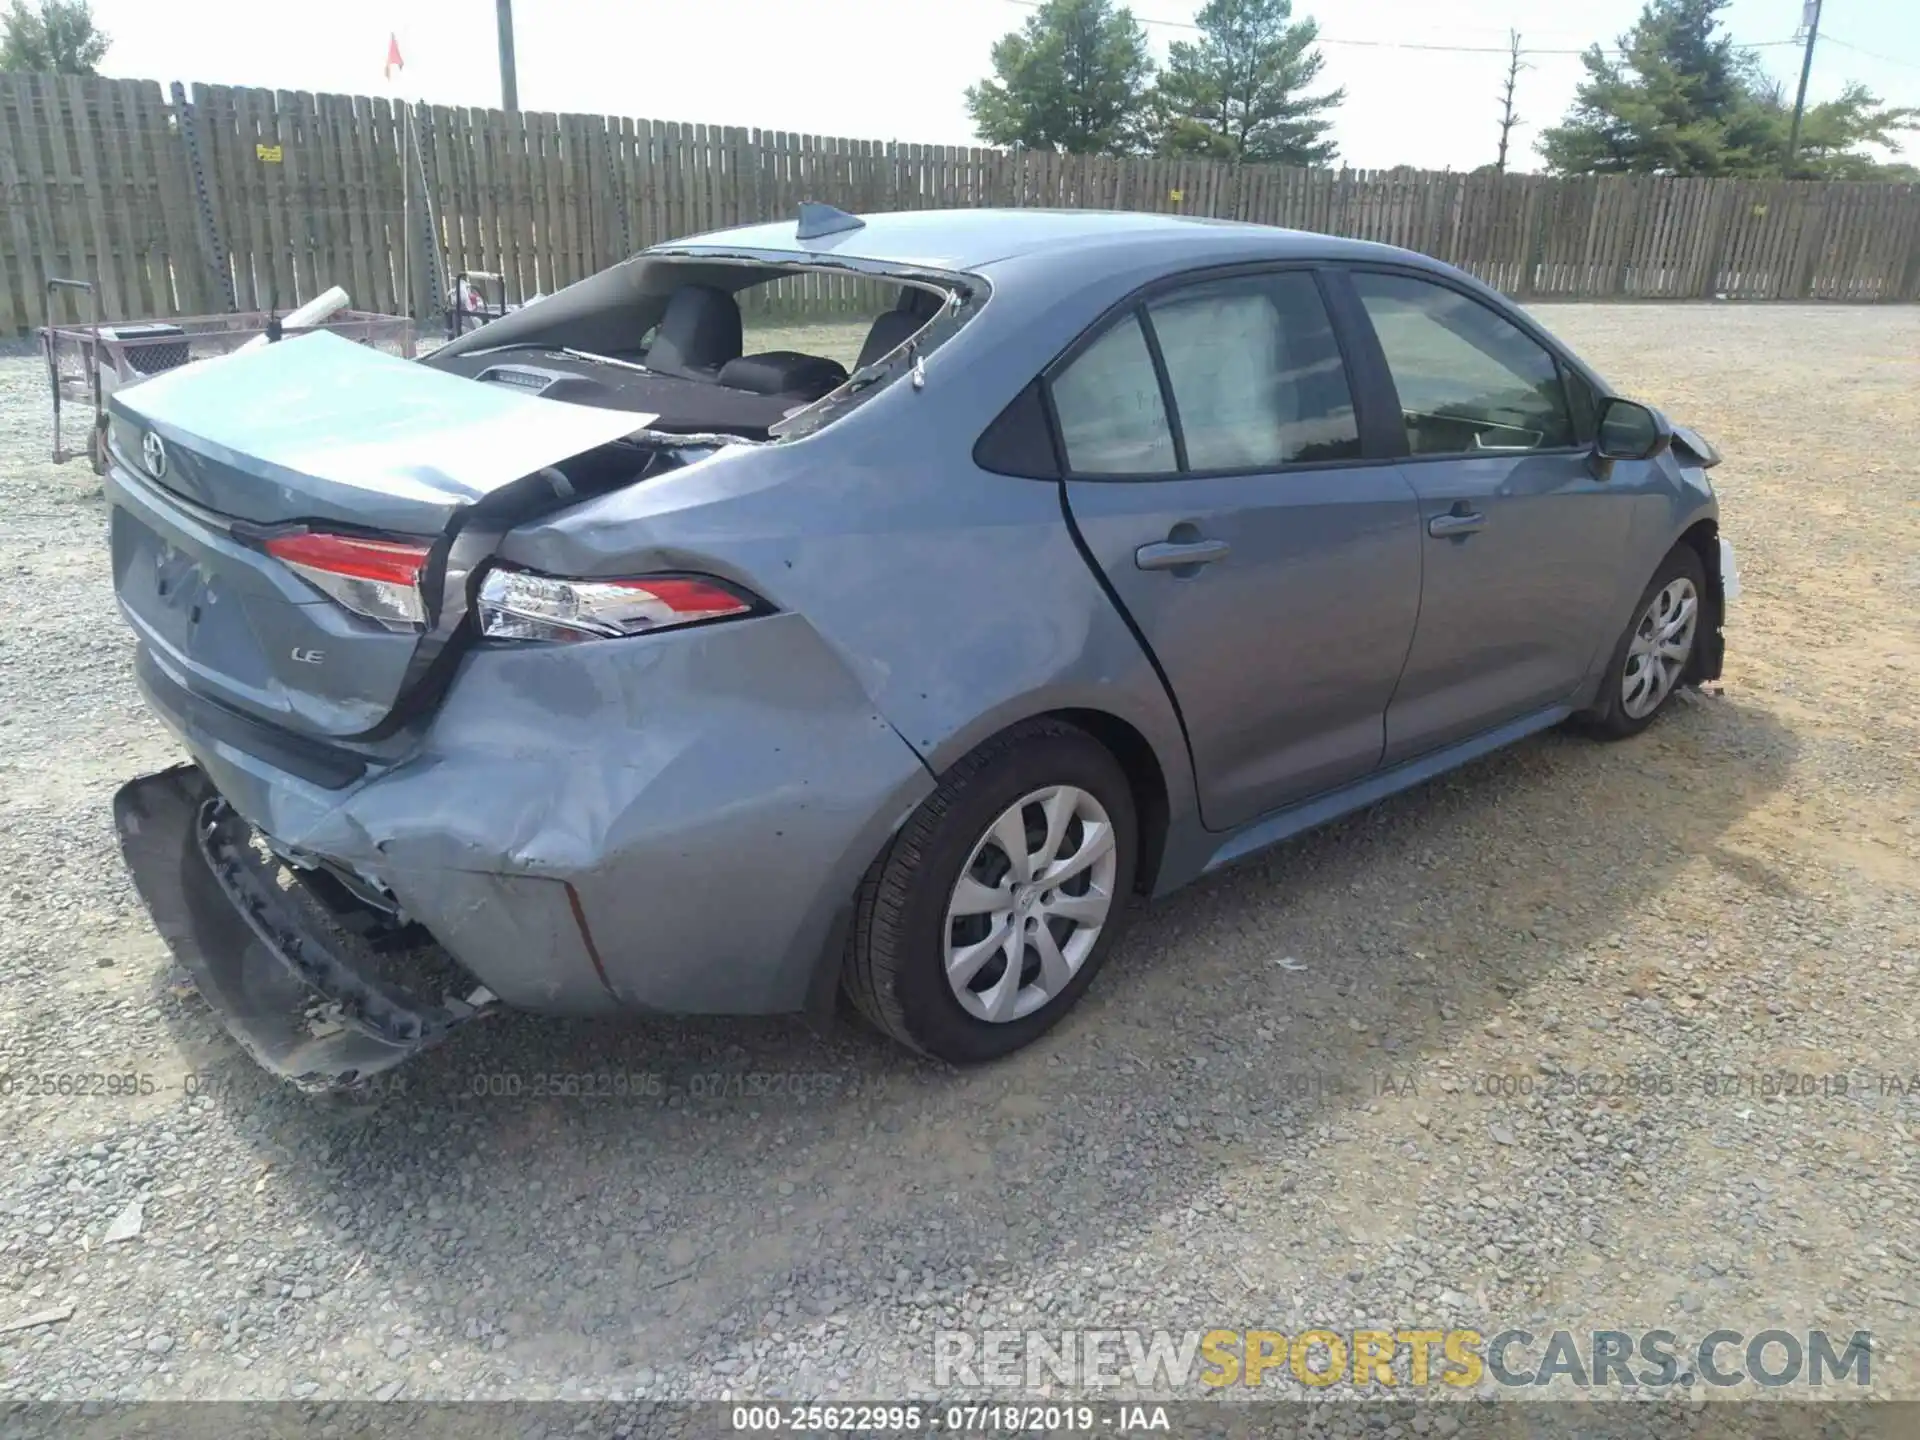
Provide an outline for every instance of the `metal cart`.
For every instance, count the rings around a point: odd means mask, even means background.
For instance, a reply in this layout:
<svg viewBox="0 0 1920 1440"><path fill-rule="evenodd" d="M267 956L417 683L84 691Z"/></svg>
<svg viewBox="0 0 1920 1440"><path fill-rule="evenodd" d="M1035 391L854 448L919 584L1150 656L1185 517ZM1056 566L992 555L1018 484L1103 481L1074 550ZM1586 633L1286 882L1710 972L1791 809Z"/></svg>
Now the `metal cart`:
<svg viewBox="0 0 1920 1440"><path fill-rule="evenodd" d="M522 307L507 303L505 280L501 274L481 271L461 271L456 276L445 313L447 340L456 339L468 329L486 324Z"/></svg>
<svg viewBox="0 0 1920 1440"><path fill-rule="evenodd" d="M47 281L50 316L57 292L66 290L86 295L92 319L86 324L48 325L38 331L46 364L54 420L52 460L59 465L84 452L96 474L105 472L106 400L120 387L189 363L234 351L255 339L275 340L320 329L412 359L415 341L413 322L405 317L346 310L313 327L283 327L275 315L264 311L172 319L103 323L96 286L86 281L52 278ZM82 449L67 449L62 434L63 407L68 403L90 406L90 422Z"/></svg>

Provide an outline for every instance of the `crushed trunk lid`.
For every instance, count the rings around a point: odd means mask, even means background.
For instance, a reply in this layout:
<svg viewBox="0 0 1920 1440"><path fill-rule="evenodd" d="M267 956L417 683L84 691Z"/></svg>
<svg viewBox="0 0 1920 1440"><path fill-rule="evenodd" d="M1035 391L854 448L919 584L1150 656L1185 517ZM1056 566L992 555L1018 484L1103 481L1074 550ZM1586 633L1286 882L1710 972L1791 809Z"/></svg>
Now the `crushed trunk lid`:
<svg viewBox="0 0 1920 1440"><path fill-rule="evenodd" d="M646 426L650 417L550 401L450 375L321 333L183 367L117 393L112 400L113 458L106 480L116 595L123 612L166 678L193 694L300 734L338 740L376 734L429 673L465 614L467 582L507 528L534 508L566 503L567 483L552 468ZM411 541L429 552L418 578L424 623L386 624L346 608L265 549L276 535L304 528L379 540Z"/></svg>
<svg viewBox="0 0 1920 1440"><path fill-rule="evenodd" d="M179 368L117 393L110 403L119 455L172 492L222 515L262 523L317 519L423 536L439 535L456 513L536 471L648 426L654 417L548 400L430 368L321 332ZM151 431L163 444L159 466L147 464L146 435Z"/></svg>

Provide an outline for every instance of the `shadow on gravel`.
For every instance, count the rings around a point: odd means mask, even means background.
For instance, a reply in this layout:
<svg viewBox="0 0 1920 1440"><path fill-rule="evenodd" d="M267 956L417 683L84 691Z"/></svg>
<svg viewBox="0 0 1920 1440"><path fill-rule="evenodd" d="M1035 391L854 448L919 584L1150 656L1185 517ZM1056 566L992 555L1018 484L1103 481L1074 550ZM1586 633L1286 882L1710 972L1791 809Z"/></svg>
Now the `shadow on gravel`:
<svg viewBox="0 0 1920 1440"><path fill-rule="evenodd" d="M1692 862L1731 864L1720 837L1784 780L1796 744L1770 716L1729 699L1702 698L1623 745L1552 732L1313 834L1146 910L1077 1014L1024 1055L966 1074L923 1063L849 1022L821 1035L798 1021L566 1023L508 1016L473 1027L395 1074L403 1089L364 1114L319 1106L270 1081L229 1045L213 1077L224 1119L272 1165L280 1199L338 1255L359 1254L424 1344L616 1384L635 1369L715 1356L769 1322L786 1334L922 1293L952 1301L971 1279L1126 1265L1168 1215L1201 1205L1229 1168L1289 1190L1288 1167L1309 1166L1327 1127L1378 1095L1381 1080L1418 1072L1542 976L1579 975L1582 953L1611 942ZM204 1055L213 1021L197 1008L170 1007L186 1053Z"/></svg>

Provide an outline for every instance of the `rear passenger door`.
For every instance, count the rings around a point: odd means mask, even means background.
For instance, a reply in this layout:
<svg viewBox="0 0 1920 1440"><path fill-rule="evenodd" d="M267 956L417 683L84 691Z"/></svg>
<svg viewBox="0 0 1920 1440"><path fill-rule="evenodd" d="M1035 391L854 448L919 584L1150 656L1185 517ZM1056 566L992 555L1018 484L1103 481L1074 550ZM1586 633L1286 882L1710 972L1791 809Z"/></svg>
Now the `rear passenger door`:
<svg viewBox="0 0 1920 1440"><path fill-rule="evenodd" d="M1355 269L1350 278L1398 397L1408 452L1400 463L1419 500L1424 579L1418 629L1386 721L1386 764L1398 763L1563 700L1578 686L1609 627L1632 517L1633 491L1591 464L1592 400L1568 386L1586 383L1536 338L1477 296L1433 278L1385 270Z"/></svg>
<svg viewBox="0 0 1920 1440"><path fill-rule="evenodd" d="M1420 538L1413 492L1394 465L1363 465L1353 392L1317 275L1311 269L1271 269L1190 280L1156 290L1103 323L1049 373L1049 399L1067 470L1065 490L1072 517L1093 558L1170 681L1192 749L1204 823L1219 831L1364 775L1379 765L1384 743L1384 713L1410 644L1419 601Z"/></svg>

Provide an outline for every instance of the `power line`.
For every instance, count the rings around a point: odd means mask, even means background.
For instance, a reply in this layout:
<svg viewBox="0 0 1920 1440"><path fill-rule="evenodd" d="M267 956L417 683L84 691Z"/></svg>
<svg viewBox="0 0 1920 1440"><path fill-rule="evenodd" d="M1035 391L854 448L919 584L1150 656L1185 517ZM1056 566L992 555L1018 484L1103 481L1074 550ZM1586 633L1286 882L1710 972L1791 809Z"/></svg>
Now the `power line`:
<svg viewBox="0 0 1920 1440"><path fill-rule="evenodd" d="M1316 37L1316 43L1339 46L1437 52L1510 55L1508 46L1482 46L1419 42L1345 38L1321 34ZM1169 20L1135 14L1133 18L1142 25L1196 32L1201 28L1190 22ZM1528 48L1521 51L1522 55L1552 55L1577 56L1585 54L1590 47L1571 48ZM1797 39L1755 42L1739 48L1759 48L1800 45ZM1010 4L1033 10L1042 8L1043 0L1005 0ZM1603 54L1621 55L1627 52L1614 47L1599 47Z"/></svg>
<svg viewBox="0 0 1920 1440"><path fill-rule="evenodd" d="M1828 32L1822 37L1826 42L1889 64L1912 69L1920 69L1920 61L1904 59L1888 55L1862 47L1835 36Z"/></svg>

